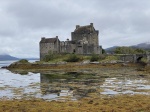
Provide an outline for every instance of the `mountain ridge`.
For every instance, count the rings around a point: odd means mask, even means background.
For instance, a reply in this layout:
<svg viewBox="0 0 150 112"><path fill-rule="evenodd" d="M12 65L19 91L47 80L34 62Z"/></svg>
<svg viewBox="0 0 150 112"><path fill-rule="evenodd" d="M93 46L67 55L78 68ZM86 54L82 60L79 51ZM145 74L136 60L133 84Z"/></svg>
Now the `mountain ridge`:
<svg viewBox="0 0 150 112"><path fill-rule="evenodd" d="M145 50L150 50L150 42L145 42L147 43L142 43L135 45L130 46L126 46L126 47L130 47L134 48L138 49L137 48ZM114 46L112 47L107 48L104 50L108 53L114 53L114 50L118 47L123 47L121 46Z"/></svg>
<svg viewBox="0 0 150 112"><path fill-rule="evenodd" d="M8 54L0 54L0 61L5 61L9 60L7 61L12 60L18 60L22 59L33 60L39 60L39 58L19 58L12 56Z"/></svg>
<svg viewBox="0 0 150 112"><path fill-rule="evenodd" d="M0 61L11 60L19 60L19 58L6 54L1 54L0 57Z"/></svg>

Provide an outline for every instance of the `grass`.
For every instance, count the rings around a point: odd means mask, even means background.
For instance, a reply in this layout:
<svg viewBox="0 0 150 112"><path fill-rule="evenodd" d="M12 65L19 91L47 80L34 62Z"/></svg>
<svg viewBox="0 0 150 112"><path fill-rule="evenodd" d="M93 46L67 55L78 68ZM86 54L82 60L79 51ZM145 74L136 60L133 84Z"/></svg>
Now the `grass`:
<svg viewBox="0 0 150 112"><path fill-rule="evenodd" d="M75 54L69 54L68 57L63 61L70 62L77 62L81 60L79 56Z"/></svg>
<svg viewBox="0 0 150 112"><path fill-rule="evenodd" d="M84 55L70 54L56 54L56 56L53 56L53 57L49 59L48 57L48 59L44 61L44 60L36 62L37 64L48 63L52 63L65 62L63 61L68 62L80 62L88 60L92 62L94 61L103 62L108 62L114 60L118 60L118 56L114 56L106 55L102 54L104 55L98 55L94 54L90 55Z"/></svg>

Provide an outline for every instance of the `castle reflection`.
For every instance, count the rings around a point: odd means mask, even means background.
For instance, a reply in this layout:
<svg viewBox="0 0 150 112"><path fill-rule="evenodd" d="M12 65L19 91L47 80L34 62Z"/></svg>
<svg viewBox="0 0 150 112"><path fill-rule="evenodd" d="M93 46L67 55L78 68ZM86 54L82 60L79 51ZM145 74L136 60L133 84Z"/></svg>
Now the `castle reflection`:
<svg viewBox="0 0 150 112"><path fill-rule="evenodd" d="M100 88L100 84L102 84L104 80L96 79L94 74L89 74L74 72L67 72L69 73L59 74L42 74L42 72L40 77L41 81L41 91L43 95L54 94L58 96L56 97L68 97L72 99L79 99L84 97L88 97L90 94L91 93L98 93L98 92Z"/></svg>

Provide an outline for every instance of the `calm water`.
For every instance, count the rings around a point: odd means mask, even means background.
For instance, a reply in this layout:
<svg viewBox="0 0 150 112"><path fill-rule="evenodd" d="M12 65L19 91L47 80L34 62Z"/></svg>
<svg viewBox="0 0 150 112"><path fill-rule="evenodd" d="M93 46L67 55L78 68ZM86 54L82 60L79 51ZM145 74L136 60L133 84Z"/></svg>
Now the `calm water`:
<svg viewBox="0 0 150 112"><path fill-rule="evenodd" d="M51 71L39 73L24 72L22 73L14 73L5 69L0 69L0 98L10 98L8 99L17 98L15 99L22 98L28 98L32 97L41 98L48 100L63 100L67 98L69 98L73 100L76 100L85 97L90 97L92 93L99 96L104 95L129 94L143 94L150 95L150 81L149 77L146 76L140 72L137 72L136 69L130 68L132 69L126 68L128 69L121 69L117 70L105 69L97 70L97 72L87 71L88 70L75 72L75 71L71 72L57 71ZM0 61L0 67L9 65L13 61Z"/></svg>

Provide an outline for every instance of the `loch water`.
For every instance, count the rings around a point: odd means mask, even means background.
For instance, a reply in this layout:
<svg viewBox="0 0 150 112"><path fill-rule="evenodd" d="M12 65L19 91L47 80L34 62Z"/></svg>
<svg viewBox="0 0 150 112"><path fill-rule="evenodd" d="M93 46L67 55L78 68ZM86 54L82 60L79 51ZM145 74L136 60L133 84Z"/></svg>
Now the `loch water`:
<svg viewBox="0 0 150 112"><path fill-rule="evenodd" d="M66 99L77 100L81 98L87 97L91 97L92 94L99 96L106 95L111 96L121 94L141 94L150 95L150 81L149 76L148 74L144 74L144 72L139 72L134 68L108 69L103 68L92 71L87 70L87 69L80 71L72 71L68 72L64 71L57 71L53 70L47 71L46 72L42 71L41 73L35 72L37 73L29 72L21 72L23 73L14 72L4 69L0 68L0 98L14 99L27 98L41 98L47 100L64 100ZM0 61L0 67L4 66L8 66L9 64L13 62L14 61Z"/></svg>

